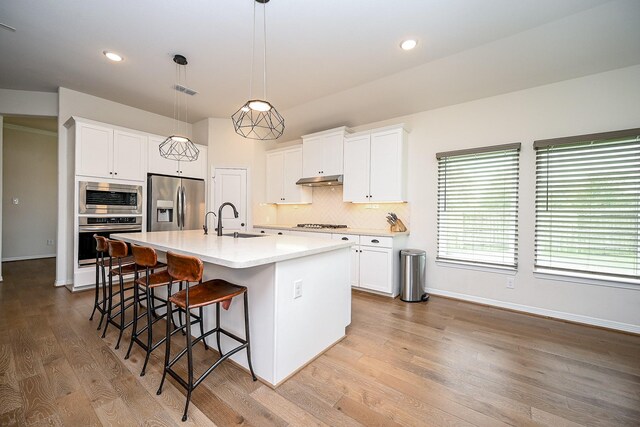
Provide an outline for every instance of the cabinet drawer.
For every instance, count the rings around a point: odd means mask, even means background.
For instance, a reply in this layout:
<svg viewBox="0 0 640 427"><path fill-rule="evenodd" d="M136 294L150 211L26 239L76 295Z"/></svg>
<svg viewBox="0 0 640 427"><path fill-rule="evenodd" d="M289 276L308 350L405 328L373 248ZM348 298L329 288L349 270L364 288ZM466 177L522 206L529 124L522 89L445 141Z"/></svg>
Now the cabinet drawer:
<svg viewBox="0 0 640 427"><path fill-rule="evenodd" d="M381 247L389 248L393 248L393 237L385 237L373 236L361 235L359 244L361 245Z"/></svg>
<svg viewBox="0 0 640 427"><path fill-rule="evenodd" d="M338 234L332 234L332 239L337 240L348 241L352 242L356 244L360 244L360 236L358 235Z"/></svg>

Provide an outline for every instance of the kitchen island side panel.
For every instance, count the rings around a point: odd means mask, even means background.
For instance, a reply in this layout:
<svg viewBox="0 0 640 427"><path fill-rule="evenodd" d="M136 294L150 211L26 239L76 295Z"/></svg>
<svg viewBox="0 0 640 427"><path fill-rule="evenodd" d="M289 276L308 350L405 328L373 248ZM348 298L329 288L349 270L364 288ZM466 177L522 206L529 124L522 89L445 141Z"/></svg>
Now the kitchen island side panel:
<svg viewBox="0 0 640 427"><path fill-rule="evenodd" d="M203 280L222 279L241 286L246 286L248 290L250 332L252 359L253 368L257 376L271 384L275 384L275 264L270 264L244 269L232 269L205 262L204 267ZM221 324L222 328L240 337L245 337L244 322L244 309L242 297L235 297L228 310L221 309ZM205 331L215 328L216 305L212 305L204 308L205 326ZM238 343L221 334L221 345L223 354L236 347ZM230 358L234 361L248 370L246 351L241 351ZM207 338L207 344L215 349L216 345L215 334ZM192 329L194 337L199 335L199 328L196 324Z"/></svg>
<svg viewBox="0 0 640 427"><path fill-rule="evenodd" d="M275 320L276 334L275 358L276 362L275 385L280 383L345 336L345 329L351 321L350 248L344 248L329 252L276 263L276 284L275 291L276 309ZM295 297L295 282L301 283L301 296Z"/></svg>

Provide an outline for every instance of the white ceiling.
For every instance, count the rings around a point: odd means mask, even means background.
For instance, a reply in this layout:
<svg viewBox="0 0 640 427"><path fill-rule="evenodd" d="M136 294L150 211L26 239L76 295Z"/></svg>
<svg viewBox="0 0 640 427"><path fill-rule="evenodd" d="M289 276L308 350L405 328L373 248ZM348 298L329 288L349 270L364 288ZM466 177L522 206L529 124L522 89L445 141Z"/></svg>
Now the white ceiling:
<svg viewBox="0 0 640 427"><path fill-rule="evenodd" d="M286 118L288 137L334 124L355 125L640 63L640 0L320 0L273 0L267 4L268 66L268 98ZM0 88L53 91L62 86L168 116L173 115L174 53L184 54L189 60L187 85L200 93L189 99L190 123L206 117L228 117L248 99L253 0L60 0L45 2L38 0L3 0L0 4L0 22L16 27L15 33L0 29ZM257 48L254 96L261 97L261 51ZM416 37L420 43L414 51L404 53L397 45L406 37ZM101 55L106 48L124 55L125 61L115 65ZM315 115L317 121L309 123L309 115Z"/></svg>

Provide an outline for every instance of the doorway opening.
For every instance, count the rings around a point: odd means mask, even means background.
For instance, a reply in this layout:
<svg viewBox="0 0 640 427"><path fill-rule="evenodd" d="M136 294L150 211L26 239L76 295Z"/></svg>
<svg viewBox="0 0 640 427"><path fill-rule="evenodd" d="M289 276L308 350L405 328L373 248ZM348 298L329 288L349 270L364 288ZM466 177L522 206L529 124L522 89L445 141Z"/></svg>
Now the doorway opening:
<svg viewBox="0 0 640 427"><path fill-rule="evenodd" d="M1 203L2 215L0 255L3 263L37 259L56 258L56 248L58 189L58 125L56 117L17 116L5 115L1 119L2 134L0 148L2 155L1 179L2 184Z"/></svg>

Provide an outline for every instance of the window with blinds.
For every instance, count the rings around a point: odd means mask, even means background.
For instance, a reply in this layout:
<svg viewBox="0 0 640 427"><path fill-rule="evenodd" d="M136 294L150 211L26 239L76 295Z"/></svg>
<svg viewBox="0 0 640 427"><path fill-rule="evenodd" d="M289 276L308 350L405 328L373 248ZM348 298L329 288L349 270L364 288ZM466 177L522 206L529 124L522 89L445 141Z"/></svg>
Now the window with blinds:
<svg viewBox="0 0 640 427"><path fill-rule="evenodd" d="M437 153L438 167L437 260L459 262L495 267L515 269L517 264L519 153L521 144L517 143L483 148Z"/></svg>
<svg viewBox="0 0 640 427"><path fill-rule="evenodd" d="M619 279L640 279L640 129L629 130L540 141L534 143L536 154L536 206L535 261L536 271L558 272L602 275Z"/></svg>

